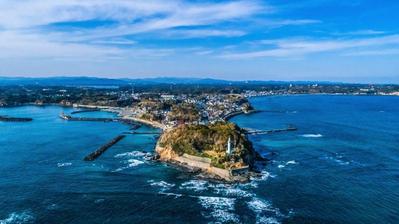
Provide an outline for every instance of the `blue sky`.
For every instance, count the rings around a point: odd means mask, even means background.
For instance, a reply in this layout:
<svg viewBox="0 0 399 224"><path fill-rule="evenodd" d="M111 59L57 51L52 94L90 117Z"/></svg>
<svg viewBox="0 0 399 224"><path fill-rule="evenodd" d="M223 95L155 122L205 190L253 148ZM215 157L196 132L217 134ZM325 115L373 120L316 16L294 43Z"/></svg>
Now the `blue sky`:
<svg viewBox="0 0 399 224"><path fill-rule="evenodd" d="M243 0L239 1L159 0L56 0L0 0L0 76L50 76L81 75L105 77L125 77L138 78L163 76L186 77L205 77L235 80L308 80L358 82L399 83L399 1L357 0L347 1L325 0Z"/></svg>

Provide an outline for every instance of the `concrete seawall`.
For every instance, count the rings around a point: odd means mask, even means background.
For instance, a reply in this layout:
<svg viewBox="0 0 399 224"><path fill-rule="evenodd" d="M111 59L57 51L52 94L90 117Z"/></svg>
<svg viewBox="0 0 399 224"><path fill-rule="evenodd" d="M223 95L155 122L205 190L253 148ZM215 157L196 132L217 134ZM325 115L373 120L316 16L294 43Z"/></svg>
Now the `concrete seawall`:
<svg viewBox="0 0 399 224"><path fill-rule="evenodd" d="M245 176L247 176L249 170L248 166L240 168L234 169L224 169L215 167L211 165L211 159L202 157L185 154L181 156L176 155L172 150L169 150L159 146L156 147L156 152L160 155L160 159L164 161L175 163L182 166L190 168L200 169L202 172L210 174L218 177L226 181L244 181L248 179Z"/></svg>

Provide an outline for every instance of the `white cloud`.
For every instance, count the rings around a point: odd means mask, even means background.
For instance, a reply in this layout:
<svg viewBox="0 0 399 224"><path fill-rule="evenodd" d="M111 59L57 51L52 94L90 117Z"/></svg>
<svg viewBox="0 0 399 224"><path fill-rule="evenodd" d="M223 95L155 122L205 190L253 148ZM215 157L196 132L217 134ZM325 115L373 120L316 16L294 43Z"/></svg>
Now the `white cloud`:
<svg viewBox="0 0 399 224"><path fill-rule="evenodd" d="M346 56L376 56L393 55L399 55L399 48L392 48L394 49L389 48L390 49L367 50L365 50L355 51L350 52L343 54Z"/></svg>
<svg viewBox="0 0 399 224"><path fill-rule="evenodd" d="M43 38L43 36L34 34L24 33L13 31L0 32L0 58L5 59L20 59L71 60L102 60L119 58L150 57L163 57L171 54L175 51L171 49L159 49L143 48L136 46L133 48L119 48L115 46L96 44L69 43L56 41L49 39Z"/></svg>
<svg viewBox="0 0 399 224"><path fill-rule="evenodd" d="M320 40L291 39L267 40L260 42L265 45L268 45L266 50L261 50L245 52L227 52L219 56L223 58L238 59L267 57L295 57L302 56L314 53L344 51L349 49L364 50L371 47L378 47L390 45L399 45L399 35L387 35L387 36L368 38L354 39Z"/></svg>
<svg viewBox="0 0 399 224"><path fill-rule="evenodd" d="M379 35L386 34L386 32L385 31L381 31L368 29L366 30L359 30L347 32L337 32L333 33L333 35L340 36L364 36Z"/></svg>
<svg viewBox="0 0 399 224"><path fill-rule="evenodd" d="M268 12L269 7L258 1L246 1L242 0L216 3L192 2L180 0L148 0L144 1L124 0L26 0L0 0L0 58L8 57L39 58L48 57L71 58L86 58L91 57L95 58L108 57L124 57L138 55L153 55L157 57L171 54L171 50L156 46L158 49L143 47L137 42L124 36L148 33L153 33L154 39L165 38L226 37L244 36L246 31L209 28L203 28L224 22L232 22L250 17L260 13ZM90 20L105 21L114 21L110 24L107 23L92 27L76 26L72 29L68 27L55 28L52 24L86 21ZM180 27L185 28L180 30L174 29ZM187 28L188 27L198 27L197 29ZM135 49L126 49L127 46Z"/></svg>
<svg viewBox="0 0 399 224"><path fill-rule="evenodd" d="M239 30L227 30L207 29L187 29L183 30L170 30L163 33L163 35L172 38L180 39L193 38L215 37L236 37L243 36L247 33L246 32Z"/></svg>

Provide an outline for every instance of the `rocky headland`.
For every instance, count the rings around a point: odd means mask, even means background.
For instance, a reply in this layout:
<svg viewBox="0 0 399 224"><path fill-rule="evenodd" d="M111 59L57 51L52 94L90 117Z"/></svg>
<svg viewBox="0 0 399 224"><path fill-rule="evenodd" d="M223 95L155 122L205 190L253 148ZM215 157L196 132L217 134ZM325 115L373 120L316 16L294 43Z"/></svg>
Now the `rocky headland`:
<svg viewBox="0 0 399 224"><path fill-rule="evenodd" d="M189 169L198 171L210 178L233 182L242 182L248 180L250 176L254 174L255 162L264 160L254 149L251 143L246 136L245 131L233 123L227 122L215 122L217 123L206 125L188 124L184 124L174 128L166 130L160 137L157 143L156 150L159 160L179 165Z"/></svg>

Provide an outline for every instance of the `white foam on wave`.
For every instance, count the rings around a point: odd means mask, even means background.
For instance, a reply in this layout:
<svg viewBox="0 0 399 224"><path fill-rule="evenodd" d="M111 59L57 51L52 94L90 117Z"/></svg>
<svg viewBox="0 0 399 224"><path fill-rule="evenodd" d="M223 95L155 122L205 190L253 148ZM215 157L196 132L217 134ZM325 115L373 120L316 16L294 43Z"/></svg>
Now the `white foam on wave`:
<svg viewBox="0 0 399 224"><path fill-rule="evenodd" d="M284 217L278 208L274 208L270 202L257 198L253 198L251 201L247 202L248 207L255 213L256 217L256 223L260 223L275 224L280 223L277 219Z"/></svg>
<svg viewBox="0 0 399 224"><path fill-rule="evenodd" d="M119 172L126 169L137 166L144 163L145 162L138 160L134 159L130 159L125 162L126 164L127 162L127 165L119 168L115 170L115 172Z"/></svg>
<svg viewBox="0 0 399 224"><path fill-rule="evenodd" d="M203 180L192 180L185 182L181 184L180 189L192 190L196 192L198 192L208 190L208 182Z"/></svg>
<svg viewBox="0 0 399 224"><path fill-rule="evenodd" d="M154 186L160 188L160 189L159 193L163 193L168 190L170 190L173 186L174 188L175 184L172 184L165 181L160 181L148 180L150 181L146 181L152 186Z"/></svg>
<svg viewBox="0 0 399 224"><path fill-rule="evenodd" d="M182 197L182 194L175 193L165 192L158 192L158 193L163 195L172 196L176 198Z"/></svg>
<svg viewBox="0 0 399 224"><path fill-rule="evenodd" d="M70 166L73 164L69 162L65 162L67 163L57 163L57 167L63 167Z"/></svg>
<svg viewBox="0 0 399 224"><path fill-rule="evenodd" d="M240 188L240 185L233 185L221 184L218 184L214 185L210 185L216 194L232 197L250 197L254 196L254 194L244 190Z"/></svg>
<svg viewBox="0 0 399 224"><path fill-rule="evenodd" d="M151 153L147 152L137 151L133 151L131 152L121 153L114 156L115 158L132 157L140 157L151 156Z"/></svg>
<svg viewBox="0 0 399 224"><path fill-rule="evenodd" d="M241 184L242 187L247 188L257 188L259 184L259 182L262 182L268 180L270 178L275 178L276 176L265 170L262 170L259 176L253 177L250 178L250 182L243 184Z"/></svg>
<svg viewBox="0 0 399 224"><path fill-rule="evenodd" d="M234 198L218 197L201 196L197 198L200 200L199 201L203 208L205 208L209 213L210 214L203 212L202 214L206 217L211 217L217 221L216 223L227 223L225 222L234 223L239 223L239 219L238 215L234 213L235 200L237 200Z"/></svg>
<svg viewBox="0 0 399 224"><path fill-rule="evenodd" d="M290 160L292 161L288 161L284 164L282 164L278 165L278 168L281 169L289 165L294 165L298 163L294 160Z"/></svg>
<svg viewBox="0 0 399 224"><path fill-rule="evenodd" d="M0 220L0 224L18 224L33 223L35 219L31 213L24 211L26 212L18 213L14 212L10 214L7 218Z"/></svg>
<svg viewBox="0 0 399 224"><path fill-rule="evenodd" d="M104 199L97 199L93 202L97 204L104 202L106 200Z"/></svg>
<svg viewBox="0 0 399 224"><path fill-rule="evenodd" d="M304 134L300 136L303 136L301 137L310 138L320 138L324 136L321 134Z"/></svg>
<svg viewBox="0 0 399 224"><path fill-rule="evenodd" d="M328 156L323 157L328 160L330 160L339 164L340 165L349 165L350 163L349 161L345 161L341 159L342 157L343 156L336 157Z"/></svg>

